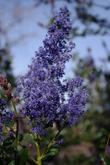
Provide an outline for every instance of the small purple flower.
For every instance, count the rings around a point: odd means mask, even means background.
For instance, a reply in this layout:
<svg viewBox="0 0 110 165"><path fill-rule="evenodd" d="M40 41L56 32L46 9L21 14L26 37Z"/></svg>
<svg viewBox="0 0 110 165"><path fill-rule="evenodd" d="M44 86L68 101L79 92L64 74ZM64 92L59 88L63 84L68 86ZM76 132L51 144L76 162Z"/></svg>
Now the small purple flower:
<svg viewBox="0 0 110 165"><path fill-rule="evenodd" d="M62 145L64 142L64 140L65 139L61 138L57 140L56 143L58 145Z"/></svg>
<svg viewBox="0 0 110 165"><path fill-rule="evenodd" d="M10 122L12 122L14 115L14 113L6 109L6 110L3 111L1 116L1 120L3 124L8 125L9 125Z"/></svg>
<svg viewBox="0 0 110 165"><path fill-rule="evenodd" d="M0 98L0 112L3 111L6 106L7 102L5 99Z"/></svg>
<svg viewBox="0 0 110 165"><path fill-rule="evenodd" d="M11 128L9 131L9 137L14 137L15 133Z"/></svg>

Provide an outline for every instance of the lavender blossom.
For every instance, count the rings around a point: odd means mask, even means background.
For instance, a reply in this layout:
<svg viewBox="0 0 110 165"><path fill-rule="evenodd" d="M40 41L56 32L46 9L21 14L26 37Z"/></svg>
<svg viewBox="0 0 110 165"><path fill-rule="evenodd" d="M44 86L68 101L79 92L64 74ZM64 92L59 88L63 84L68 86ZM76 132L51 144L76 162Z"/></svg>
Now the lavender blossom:
<svg viewBox="0 0 110 165"><path fill-rule="evenodd" d="M23 99L23 103L22 108L25 115L29 117L32 128L33 131L39 134L44 134L48 128L53 126L53 123L57 123L60 127L64 127L75 123L83 113L85 110L85 106L87 98L87 93L83 86L83 80L79 77L75 79L68 81L63 81L62 79L64 75L65 64L72 56L71 52L74 46L74 45L69 39L69 34L71 30L71 24L69 16L69 12L67 8L63 8L53 19L53 24L50 26L42 47L41 46L33 59L32 58L32 63L29 67L28 71L25 75L21 77L18 88Z"/></svg>

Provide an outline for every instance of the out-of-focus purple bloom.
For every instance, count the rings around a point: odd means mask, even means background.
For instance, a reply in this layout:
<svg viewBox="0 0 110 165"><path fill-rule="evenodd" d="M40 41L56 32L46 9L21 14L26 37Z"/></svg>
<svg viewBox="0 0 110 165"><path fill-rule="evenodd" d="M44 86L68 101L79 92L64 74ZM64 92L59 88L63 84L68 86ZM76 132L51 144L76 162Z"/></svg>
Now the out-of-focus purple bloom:
<svg viewBox="0 0 110 165"><path fill-rule="evenodd" d="M109 157L110 155L110 146L109 144L106 148L106 153Z"/></svg>
<svg viewBox="0 0 110 165"><path fill-rule="evenodd" d="M13 120L14 113L8 110L7 107L7 100L5 99L0 98L0 141L1 141L5 138L7 138L3 136L3 125L8 126L10 126L10 124Z"/></svg>
<svg viewBox="0 0 110 165"><path fill-rule="evenodd" d="M0 122L0 140L1 142L3 138L2 134L2 130L3 126L1 122L1 119Z"/></svg>
<svg viewBox="0 0 110 165"><path fill-rule="evenodd" d="M62 145L64 142L64 140L65 139L61 138L57 140L56 143L58 145Z"/></svg>
<svg viewBox="0 0 110 165"><path fill-rule="evenodd" d="M14 113L6 109L5 109L1 112L0 113L0 137L1 135L0 140L1 142L5 137L6 139L6 137L8 134L10 132L7 132L7 135L6 134L4 138L4 132L3 125L7 126L5 127L10 127L10 123L12 123L14 115Z"/></svg>
<svg viewBox="0 0 110 165"><path fill-rule="evenodd" d="M11 98L11 84L9 84L5 76L4 75L0 75L0 140L4 140L2 139L6 138L6 131L4 126L9 127L10 127L10 124L13 120L14 112L10 111L9 106L9 101ZM4 129L5 131L5 137L3 136L4 134ZM8 130L7 133L8 135Z"/></svg>
<svg viewBox="0 0 110 165"><path fill-rule="evenodd" d="M94 61L93 57L90 55L86 57L85 61L85 65L88 67L92 67L93 68L95 64Z"/></svg>
<svg viewBox="0 0 110 165"><path fill-rule="evenodd" d="M0 112L2 112L6 106L7 102L5 99L0 98Z"/></svg>
<svg viewBox="0 0 110 165"><path fill-rule="evenodd" d="M32 63L29 67L28 73L21 77L18 88L24 100L22 108L23 108L25 115L29 117L32 126L32 130L40 134L44 134L47 128L53 126L53 123L58 123L62 127L74 124L84 112L87 98L87 94L85 89L83 87L83 82L82 78L78 77L72 80L68 81L62 81L64 74L65 64L72 56L71 52L74 45L73 43L69 41L69 33L71 30L71 24L69 16L69 12L67 8L63 8L53 19L53 23L50 27L47 34L42 47L41 46L33 59L32 58Z"/></svg>
<svg viewBox="0 0 110 165"><path fill-rule="evenodd" d="M14 137L15 133L13 130L9 130L9 137Z"/></svg>
<svg viewBox="0 0 110 165"><path fill-rule="evenodd" d="M97 73L91 73L88 78L89 78L89 81L92 82L95 80L97 75L95 74Z"/></svg>
<svg viewBox="0 0 110 165"><path fill-rule="evenodd" d="M0 134L2 131L2 123L0 121Z"/></svg>
<svg viewBox="0 0 110 165"><path fill-rule="evenodd" d="M1 118L2 123L6 124L4 125L9 125L9 123L13 120L14 116L14 113L8 110L4 110L2 113Z"/></svg>

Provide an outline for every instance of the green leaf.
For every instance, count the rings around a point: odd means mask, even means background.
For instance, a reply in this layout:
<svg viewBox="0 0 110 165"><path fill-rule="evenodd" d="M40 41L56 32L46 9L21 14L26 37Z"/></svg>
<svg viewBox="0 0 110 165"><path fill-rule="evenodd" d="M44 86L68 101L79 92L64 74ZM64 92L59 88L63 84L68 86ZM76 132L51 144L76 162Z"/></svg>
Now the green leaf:
<svg viewBox="0 0 110 165"><path fill-rule="evenodd" d="M52 157L58 154L58 150L59 152L58 148L51 148L47 154L47 156Z"/></svg>
<svg viewBox="0 0 110 165"><path fill-rule="evenodd" d="M14 165L15 163L16 162L12 161L7 165Z"/></svg>
<svg viewBox="0 0 110 165"><path fill-rule="evenodd" d="M29 156L28 153L28 149L27 148L23 148L20 153L20 164L21 164L25 165L27 161Z"/></svg>

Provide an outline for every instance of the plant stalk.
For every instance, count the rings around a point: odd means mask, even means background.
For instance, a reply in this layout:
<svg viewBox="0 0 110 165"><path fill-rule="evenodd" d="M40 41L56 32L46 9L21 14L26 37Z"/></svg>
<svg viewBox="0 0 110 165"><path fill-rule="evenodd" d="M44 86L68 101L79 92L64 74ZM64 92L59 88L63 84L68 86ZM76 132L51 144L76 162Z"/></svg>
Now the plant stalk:
<svg viewBox="0 0 110 165"><path fill-rule="evenodd" d="M40 150L40 146L39 146L38 142L36 142L37 154L37 163L36 161L37 165L42 165L42 158Z"/></svg>
<svg viewBox="0 0 110 165"><path fill-rule="evenodd" d="M15 104L13 101L14 100L11 101L13 109L15 114L16 128L16 135L15 133L16 139L16 150L17 152L17 145L19 140L18 135L19 137L19 131L18 133L19 129L19 125L18 116L16 115L18 115ZM19 164L18 163L17 158L17 153L16 151L15 154L15 165Z"/></svg>

